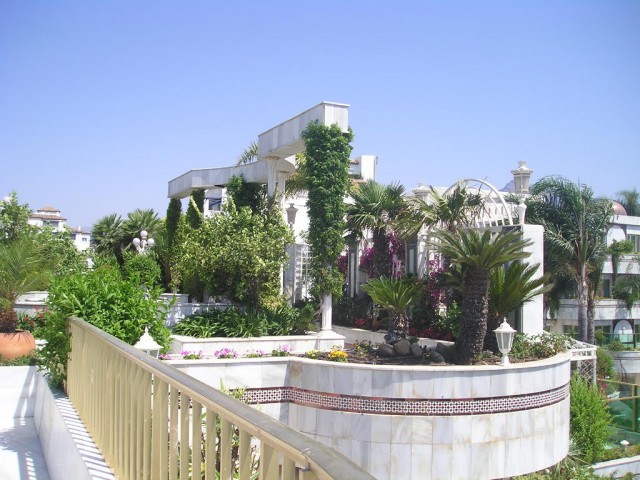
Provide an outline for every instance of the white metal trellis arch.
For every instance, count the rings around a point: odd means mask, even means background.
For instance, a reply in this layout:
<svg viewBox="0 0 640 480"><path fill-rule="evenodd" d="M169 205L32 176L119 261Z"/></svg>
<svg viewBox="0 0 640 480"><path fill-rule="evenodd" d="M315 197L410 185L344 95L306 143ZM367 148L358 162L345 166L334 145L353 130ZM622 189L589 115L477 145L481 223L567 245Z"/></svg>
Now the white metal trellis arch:
<svg viewBox="0 0 640 480"><path fill-rule="evenodd" d="M509 225L513 225L513 207L508 204L504 199L503 194L494 186L488 182L478 179L469 178L460 180L451 186L441 195L445 197L457 188L462 187L470 189L476 189L477 183L477 193L483 195L484 201L484 205L482 210L476 218L476 227L483 227Z"/></svg>

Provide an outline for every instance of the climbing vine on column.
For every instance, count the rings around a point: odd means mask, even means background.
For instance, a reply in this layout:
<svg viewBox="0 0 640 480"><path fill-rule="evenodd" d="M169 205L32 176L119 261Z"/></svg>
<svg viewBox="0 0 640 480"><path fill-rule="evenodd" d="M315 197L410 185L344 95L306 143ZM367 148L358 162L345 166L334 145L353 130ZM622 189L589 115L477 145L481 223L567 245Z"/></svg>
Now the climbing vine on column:
<svg viewBox="0 0 640 480"><path fill-rule="evenodd" d="M343 279L342 274L337 267L338 259L344 247L344 226L345 207L344 200L349 182L349 159L352 149L350 143L354 137L351 129L345 133L336 124L328 126L315 122L309 124L301 136L305 142L306 170L306 187L308 191L308 199L307 204L310 224L308 234L311 253L311 271L315 296L327 294L340 295Z"/></svg>

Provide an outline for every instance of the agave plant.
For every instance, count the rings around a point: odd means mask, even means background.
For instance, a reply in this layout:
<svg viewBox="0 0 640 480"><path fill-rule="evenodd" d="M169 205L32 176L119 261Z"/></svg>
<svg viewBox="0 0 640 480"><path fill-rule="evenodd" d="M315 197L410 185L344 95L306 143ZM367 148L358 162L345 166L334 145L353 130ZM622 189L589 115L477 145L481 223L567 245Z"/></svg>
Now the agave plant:
<svg viewBox="0 0 640 480"><path fill-rule="evenodd" d="M392 320L392 325L389 331L390 339L406 338L409 327L408 309L419 300L422 286L420 284L408 279L397 279L383 277L371 280L366 284L362 286L363 290L372 298L375 303L387 310Z"/></svg>

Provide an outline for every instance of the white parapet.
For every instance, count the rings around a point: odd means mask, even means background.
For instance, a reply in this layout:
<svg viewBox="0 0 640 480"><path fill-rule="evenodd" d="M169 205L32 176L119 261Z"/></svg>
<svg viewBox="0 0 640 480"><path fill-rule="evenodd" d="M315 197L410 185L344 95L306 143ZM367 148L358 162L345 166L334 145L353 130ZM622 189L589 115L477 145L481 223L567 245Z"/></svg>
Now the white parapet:
<svg viewBox="0 0 640 480"><path fill-rule="evenodd" d="M330 102L321 102L321 103L291 118L260 134L258 138L258 153L259 159L270 157L285 158L300 153L304 150L304 143L300 136L309 123L316 121L328 126L336 123L344 133L348 131L348 109L350 105Z"/></svg>

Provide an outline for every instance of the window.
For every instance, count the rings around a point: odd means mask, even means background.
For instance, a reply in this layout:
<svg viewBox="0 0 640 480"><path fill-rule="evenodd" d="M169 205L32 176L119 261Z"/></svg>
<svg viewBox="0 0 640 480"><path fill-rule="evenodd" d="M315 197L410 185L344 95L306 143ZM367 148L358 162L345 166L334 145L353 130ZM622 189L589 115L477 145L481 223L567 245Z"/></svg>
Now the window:
<svg viewBox="0 0 640 480"><path fill-rule="evenodd" d="M640 235L634 234L628 234L627 236L627 240L633 244L634 249L634 253L640 253Z"/></svg>
<svg viewBox="0 0 640 480"><path fill-rule="evenodd" d="M611 298L611 280L609 279L603 279L602 286L602 297L605 298Z"/></svg>
<svg viewBox="0 0 640 480"><path fill-rule="evenodd" d="M578 326L574 325L563 325L563 334L567 335L573 338L577 338L579 334L578 330Z"/></svg>

